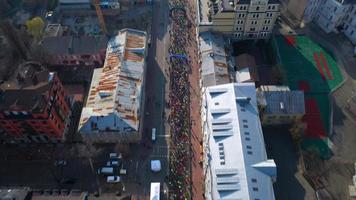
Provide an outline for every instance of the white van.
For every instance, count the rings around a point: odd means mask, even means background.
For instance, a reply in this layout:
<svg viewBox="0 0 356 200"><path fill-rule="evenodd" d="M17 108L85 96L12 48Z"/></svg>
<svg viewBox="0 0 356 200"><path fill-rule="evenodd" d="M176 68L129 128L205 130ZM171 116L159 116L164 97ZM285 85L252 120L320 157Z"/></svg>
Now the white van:
<svg viewBox="0 0 356 200"><path fill-rule="evenodd" d="M107 183L117 183L121 181L119 180L121 180L119 176L108 176L107 179Z"/></svg>
<svg viewBox="0 0 356 200"><path fill-rule="evenodd" d="M156 128L152 128L152 141L155 141L156 139Z"/></svg>
<svg viewBox="0 0 356 200"><path fill-rule="evenodd" d="M127 175L127 170L122 168L121 170L120 168L119 174L122 175Z"/></svg>
<svg viewBox="0 0 356 200"><path fill-rule="evenodd" d="M99 168L97 172L99 174L113 174L113 170L114 171L113 167L101 167L103 168Z"/></svg>

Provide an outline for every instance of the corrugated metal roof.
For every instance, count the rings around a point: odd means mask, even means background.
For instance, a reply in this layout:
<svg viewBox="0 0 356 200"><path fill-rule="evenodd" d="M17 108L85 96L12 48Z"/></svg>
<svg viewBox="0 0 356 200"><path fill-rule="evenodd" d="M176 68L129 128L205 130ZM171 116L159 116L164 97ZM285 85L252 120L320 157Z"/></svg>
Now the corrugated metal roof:
<svg viewBox="0 0 356 200"><path fill-rule="evenodd" d="M202 63L202 71L203 87L229 83L228 68L227 60L226 58L227 56L224 49L224 41L222 37L208 33L203 33L200 37L200 48Z"/></svg>
<svg viewBox="0 0 356 200"><path fill-rule="evenodd" d="M111 39L108 44L104 68L96 69L94 73L87 103L85 107L92 107L95 115L104 116L114 112L133 129L138 131L139 121L138 111L140 107L142 84L144 76L145 67L144 60L146 45L146 33L141 31L130 29L126 29L119 31L118 35ZM82 114L80 125L81 127L90 116L84 116Z"/></svg>

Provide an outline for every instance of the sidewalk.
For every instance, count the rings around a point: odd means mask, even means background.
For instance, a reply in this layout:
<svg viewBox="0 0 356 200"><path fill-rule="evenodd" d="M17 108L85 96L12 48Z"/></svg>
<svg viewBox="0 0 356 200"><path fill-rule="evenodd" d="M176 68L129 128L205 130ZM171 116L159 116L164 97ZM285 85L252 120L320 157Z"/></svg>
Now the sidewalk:
<svg viewBox="0 0 356 200"><path fill-rule="evenodd" d="M193 156L191 157L192 185L192 200L203 200L204 188L203 189L204 181L204 177L203 170L202 166L199 161L201 160L202 153L201 142L203 140L203 136L201 128L201 118L200 114L201 102L201 91L199 83L200 81L200 65L198 62L198 46L196 38L198 33L196 31L196 6L195 1L189 1L189 10L187 10L188 20L192 25L190 28L191 36L189 43L191 45L187 48L191 65L191 73L189 77L190 86L190 90L191 112L190 110L191 118L191 133L192 135L191 140L192 150Z"/></svg>

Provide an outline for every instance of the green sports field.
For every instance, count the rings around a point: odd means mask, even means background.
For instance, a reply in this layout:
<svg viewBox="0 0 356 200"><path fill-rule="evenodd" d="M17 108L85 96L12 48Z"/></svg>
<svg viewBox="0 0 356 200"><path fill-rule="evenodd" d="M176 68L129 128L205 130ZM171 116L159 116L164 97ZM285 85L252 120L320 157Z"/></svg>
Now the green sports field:
<svg viewBox="0 0 356 200"><path fill-rule="evenodd" d="M325 143L330 127L329 117L330 115L330 110L328 96L336 87L342 83L343 77L335 60L332 55L316 43L306 36L276 36L272 42L277 56L277 62L281 65L285 75L284 83L294 90L299 89L305 91L306 114L303 121L307 123L307 128L305 132L306 138L303 140L302 149L317 149L321 158L327 158L331 155L326 142ZM311 106L311 101L316 102L315 106ZM316 138L315 136L320 136Z"/></svg>
<svg viewBox="0 0 356 200"><path fill-rule="evenodd" d="M342 75L335 60L331 54L310 39L306 36L294 36L295 45L290 45L284 36L277 36L275 39L275 48L277 53L277 57L283 68L285 73L285 82L292 89L301 89L301 82L306 82L309 86L309 90L305 92L306 98L312 98L316 99L323 123L324 127L328 132L329 126L329 120L330 110L327 95L343 81ZM327 68L328 68L332 78L328 76L326 67L324 67L323 61L320 57L321 53L325 59ZM322 66L322 69L325 80L319 71L317 62ZM315 53L317 56L317 61L315 61Z"/></svg>

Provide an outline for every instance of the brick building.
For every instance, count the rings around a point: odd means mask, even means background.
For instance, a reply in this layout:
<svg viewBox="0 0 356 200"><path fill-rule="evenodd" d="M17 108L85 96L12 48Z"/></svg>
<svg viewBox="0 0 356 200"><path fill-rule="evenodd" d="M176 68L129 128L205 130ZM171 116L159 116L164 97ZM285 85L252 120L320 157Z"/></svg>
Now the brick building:
<svg viewBox="0 0 356 200"><path fill-rule="evenodd" d="M5 81L0 85L0 125L4 132L6 138L13 138L18 141L27 142L35 142L39 143L46 142L57 142L63 139L66 128L69 121L70 109L63 86L56 73L50 72L42 66L37 63L31 62L27 62L19 67L12 77Z"/></svg>

